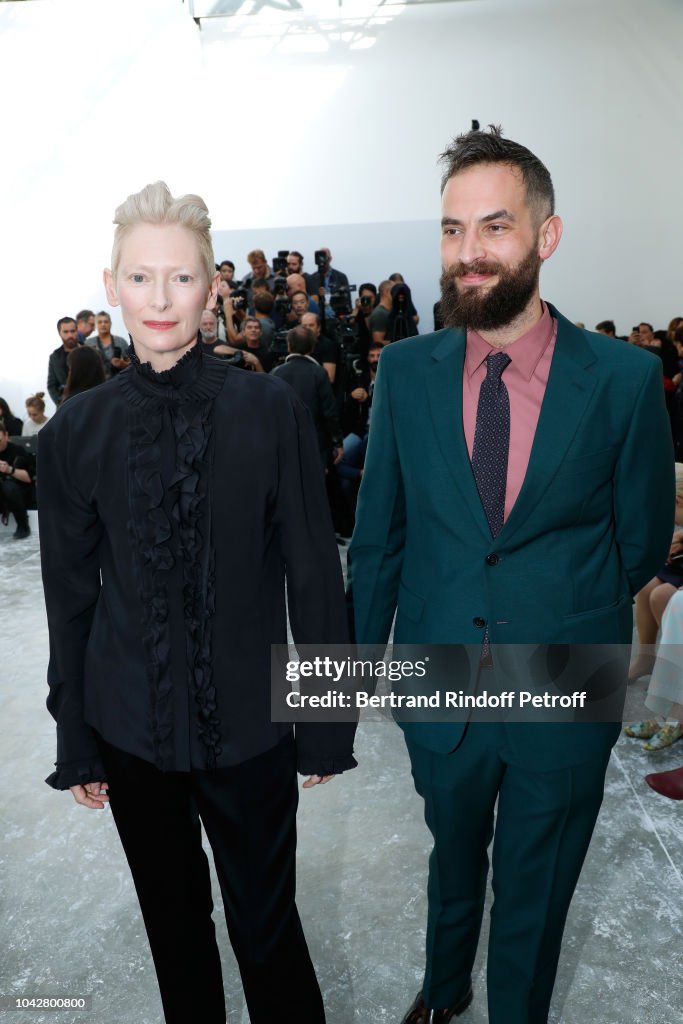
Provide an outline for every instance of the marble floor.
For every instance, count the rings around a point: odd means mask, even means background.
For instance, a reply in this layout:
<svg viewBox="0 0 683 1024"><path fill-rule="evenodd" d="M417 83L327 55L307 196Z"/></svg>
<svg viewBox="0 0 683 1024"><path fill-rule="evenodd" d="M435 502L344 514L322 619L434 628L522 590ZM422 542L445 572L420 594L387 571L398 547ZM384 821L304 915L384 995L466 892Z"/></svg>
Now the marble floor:
<svg viewBox="0 0 683 1024"><path fill-rule="evenodd" d="M161 1008L136 899L109 812L89 812L41 781L53 769L54 725L44 708L47 635L41 591L37 537L14 543L10 529L0 528L0 580L5 617L0 642L0 823L0 997L93 995L91 1012L23 1010L20 1017L0 1009L0 1020L95 1024L162 1024ZM423 965L426 867L430 843L399 730L388 721L362 723L357 742L358 770L302 795L299 816L299 906L328 1009L328 1024L397 1024L420 984ZM637 742L621 739L615 750L608 776L606 800L570 914L551 1019L562 1024L683 1024L683 806L656 796L641 780L647 769L674 767L683 761L683 742L660 755L645 755ZM223 955L228 1020L234 1024L248 1021L215 886L217 932ZM463 1024L483 1024L487 1019L485 1000L485 938L483 934L474 980L475 1002L462 1017ZM636 712L643 685L629 694ZM294 1021L284 1008L281 1021Z"/></svg>

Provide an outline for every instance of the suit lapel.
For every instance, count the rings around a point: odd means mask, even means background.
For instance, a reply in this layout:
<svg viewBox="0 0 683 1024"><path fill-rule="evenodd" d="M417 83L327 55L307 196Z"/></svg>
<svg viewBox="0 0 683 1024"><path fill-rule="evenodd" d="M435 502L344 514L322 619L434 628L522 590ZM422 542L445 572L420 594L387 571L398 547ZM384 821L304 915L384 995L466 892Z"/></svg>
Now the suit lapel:
<svg viewBox="0 0 683 1024"><path fill-rule="evenodd" d="M464 330L452 329L443 332L443 336L432 351L430 362L426 369L426 383L431 415L440 450L463 500L478 528L490 542L491 534L473 476L463 428L462 401L462 378L464 363L466 337Z"/></svg>
<svg viewBox="0 0 683 1024"><path fill-rule="evenodd" d="M595 377L588 368L597 360L582 332L549 305L551 313L558 321L558 332L547 385L534 438L528 466L520 493L498 537L499 543L505 543L525 522L540 502L565 456L588 406L596 384Z"/></svg>

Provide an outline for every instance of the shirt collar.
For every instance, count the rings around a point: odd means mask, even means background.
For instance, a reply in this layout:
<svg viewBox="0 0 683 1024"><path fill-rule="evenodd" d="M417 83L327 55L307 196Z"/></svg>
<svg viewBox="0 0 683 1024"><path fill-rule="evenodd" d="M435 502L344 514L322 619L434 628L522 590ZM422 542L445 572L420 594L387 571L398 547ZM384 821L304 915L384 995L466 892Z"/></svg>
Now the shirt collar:
<svg viewBox="0 0 683 1024"><path fill-rule="evenodd" d="M525 380L530 381L541 358L552 338L555 330L555 323L546 303L542 301L543 312L541 317L532 328L509 345L504 350L509 356L515 368ZM465 370L470 377L492 352L501 351L490 345L474 330L468 328L465 362Z"/></svg>

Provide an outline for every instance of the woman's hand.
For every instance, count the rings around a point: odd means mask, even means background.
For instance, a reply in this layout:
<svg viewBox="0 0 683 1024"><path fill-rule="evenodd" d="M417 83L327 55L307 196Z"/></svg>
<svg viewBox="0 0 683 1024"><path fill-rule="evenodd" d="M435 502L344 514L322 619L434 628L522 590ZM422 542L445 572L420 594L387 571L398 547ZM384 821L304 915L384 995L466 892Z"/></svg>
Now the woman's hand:
<svg viewBox="0 0 683 1024"><path fill-rule="evenodd" d="M108 782L93 781L84 785L80 785L71 786L70 789L76 802L92 809L103 809L109 801L109 797L107 793L108 787Z"/></svg>

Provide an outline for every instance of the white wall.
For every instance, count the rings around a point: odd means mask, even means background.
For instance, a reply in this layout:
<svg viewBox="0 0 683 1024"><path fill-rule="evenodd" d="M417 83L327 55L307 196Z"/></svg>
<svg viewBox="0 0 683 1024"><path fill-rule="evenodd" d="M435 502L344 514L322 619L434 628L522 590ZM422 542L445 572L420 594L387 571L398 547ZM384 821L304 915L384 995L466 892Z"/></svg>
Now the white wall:
<svg viewBox="0 0 683 1024"><path fill-rule="evenodd" d="M566 231L560 248L544 271L544 293L572 318L593 323L614 316L621 333L642 318L664 327L683 307L677 256L681 231L679 180L683 154L679 50L683 32L683 6L675 0L484 0L376 9L359 0L324 20L276 14L206 21L200 34L180 0L36 0L0 6L1 141L0 192L2 206L0 391L20 413L26 394L44 385L48 353L58 344L54 321L63 314L105 305L100 269L108 262L113 208L130 192L162 176L175 192L197 191L206 198L216 227L216 256L233 258L243 272L248 247L301 247L310 270L313 249L325 243L354 283L403 271L427 326L438 280L438 153L453 134L468 127L472 117L497 123L544 158L553 175Z"/></svg>

